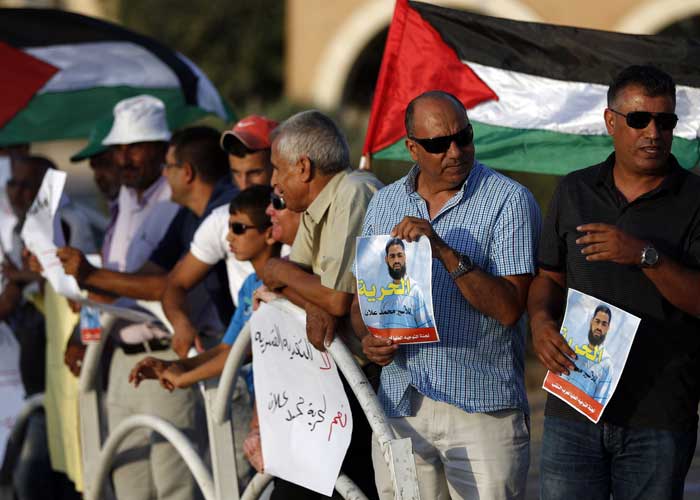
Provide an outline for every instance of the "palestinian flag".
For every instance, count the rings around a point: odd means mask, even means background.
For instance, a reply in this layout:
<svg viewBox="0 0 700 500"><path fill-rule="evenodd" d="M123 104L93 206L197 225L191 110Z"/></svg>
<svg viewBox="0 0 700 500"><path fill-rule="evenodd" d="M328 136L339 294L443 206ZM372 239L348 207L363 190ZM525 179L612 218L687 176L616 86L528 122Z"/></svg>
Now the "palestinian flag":
<svg viewBox="0 0 700 500"><path fill-rule="evenodd" d="M0 145L12 143L87 137L94 123L111 112L115 104L122 99L144 93L154 95L165 102L171 127L177 127L211 113L228 122L233 120L233 115L207 77L187 58L152 39L104 21L64 11L49 9L0 9L0 53L5 64L0 77Z"/></svg>
<svg viewBox="0 0 700 500"><path fill-rule="evenodd" d="M379 159L410 159L404 145L405 132L403 124L406 105L414 97L427 90L438 89L452 93L464 103L474 128L477 159L492 167L509 170L563 174L604 160L612 150L612 142L606 132L603 117L609 83L620 70L632 64L654 64L673 76L677 85L677 113L680 120L674 132L673 152L686 168L695 167L700 157L698 134L700 127L700 41L667 37L631 35L494 18L405 0L397 0L375 92L363 154Z"/></svg>

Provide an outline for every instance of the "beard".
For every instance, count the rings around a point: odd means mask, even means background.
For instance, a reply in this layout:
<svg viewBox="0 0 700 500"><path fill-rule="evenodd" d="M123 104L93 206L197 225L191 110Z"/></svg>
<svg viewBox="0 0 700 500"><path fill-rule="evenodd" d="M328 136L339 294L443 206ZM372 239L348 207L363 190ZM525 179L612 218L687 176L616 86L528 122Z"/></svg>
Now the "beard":
<svg viewBox="0 0 700 500"><path fill-rule="evenodd" d="M403 278L406 272L406 267L407 266L403 265L398 268L391 268L393 267L387 265L389 274L392 279L397 280Z"/></svg>
<svg viewBox="0 0 700 500"><path fill-rule="evenodd" d="M589 344L593 346L598 346L602 344L605 340L605 335L601 335L597 337L593 335L593 330L589 328L589 332L588 336Z"/></svg>

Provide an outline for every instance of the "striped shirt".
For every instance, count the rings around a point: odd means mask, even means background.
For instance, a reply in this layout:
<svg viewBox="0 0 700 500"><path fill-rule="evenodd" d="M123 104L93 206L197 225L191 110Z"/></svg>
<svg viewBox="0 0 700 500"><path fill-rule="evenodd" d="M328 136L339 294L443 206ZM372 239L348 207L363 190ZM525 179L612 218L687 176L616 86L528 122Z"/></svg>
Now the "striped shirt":
<svg viewBox="0 0 700 500"><path fill-rule="evenodd" d="M524 379L525 328L523 317L515 327L505 327L471 307L440 262L434 259L432 289L435 316L440 339L438 343L402 345L391 364L383 368L378 396L388 417L411 416L411 393L415 390L434 400L449 403L468 412L489 412L517 407L528 413ZM451 248L470 257L477 266L493 276L535 274L535 245L539 237L541 221L539 209L530 192L520 184L476 162L462 188L444 206L431 222L434 230ZM388 234L406 215L431 220L426 203L416 191L415 186L419 168L416 164L407 175L376 193L368 206L362 236Z"/></svg>

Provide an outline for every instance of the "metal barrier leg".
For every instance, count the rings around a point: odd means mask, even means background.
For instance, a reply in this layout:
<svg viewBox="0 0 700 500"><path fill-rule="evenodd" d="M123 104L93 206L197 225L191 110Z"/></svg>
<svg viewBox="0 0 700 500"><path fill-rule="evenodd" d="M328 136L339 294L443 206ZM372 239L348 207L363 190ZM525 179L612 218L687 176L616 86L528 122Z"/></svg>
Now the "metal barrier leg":
<svg viewBox="0 0 700 500"><path fill-rule="evenodd" d="M173 445L187 465L201 490L205 500L216 500L212 477L193 446L182 432L166 421L160 418L148 415L134 415L126 419L116 427L108 438L100 455L97 465L92 489L86 496L88 500L101 500L103 488L111 468L112 461L120 444L132 430L146 427L158 432Z"/></svg>
<svg viewBox="0 0 700 500"><path fill-rule="evenodd" d="M412 452L412 446L410 438L396 439L393 431L386 421L386 417L372 388L364 374L356 363L348 348L340 339L336 338L331 344L328 349L356 396L368 420L369 424L378 440L390 469L394 486L396 500L419 500L420 496L414 458Z"/></svg>
<svg viewBox="0 0 700 500"><path fill-rule="evenodd" d="M227 419L222 422L216 422L213 417L213 406L217 393L218 379L203 381L203 395L205 406L209 440L209 447L213 472L216 495L218 499L230 499L235 500L239 498L239 488L234 438L231 420Z"/></svg>

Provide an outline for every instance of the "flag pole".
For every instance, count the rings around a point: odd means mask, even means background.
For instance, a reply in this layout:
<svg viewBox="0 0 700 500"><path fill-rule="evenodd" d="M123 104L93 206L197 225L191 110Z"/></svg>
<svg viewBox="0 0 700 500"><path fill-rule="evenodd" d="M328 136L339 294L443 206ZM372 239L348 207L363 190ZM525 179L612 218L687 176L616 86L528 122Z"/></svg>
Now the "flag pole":
<svg viewBox="0 0 700 500"><path fill-rule="evenodd" d="M361 156L359 164L358 169L361 170L371 171L371 154L369 153Z"/></svg>

